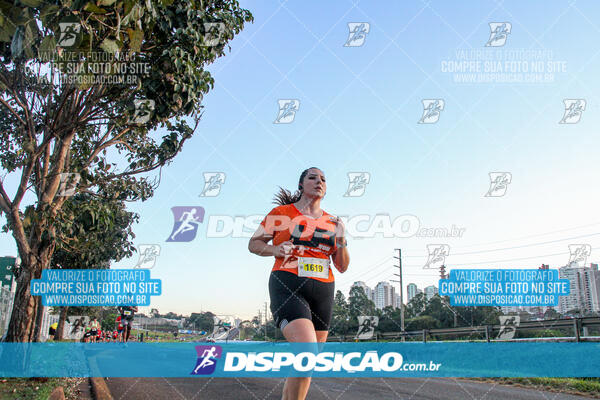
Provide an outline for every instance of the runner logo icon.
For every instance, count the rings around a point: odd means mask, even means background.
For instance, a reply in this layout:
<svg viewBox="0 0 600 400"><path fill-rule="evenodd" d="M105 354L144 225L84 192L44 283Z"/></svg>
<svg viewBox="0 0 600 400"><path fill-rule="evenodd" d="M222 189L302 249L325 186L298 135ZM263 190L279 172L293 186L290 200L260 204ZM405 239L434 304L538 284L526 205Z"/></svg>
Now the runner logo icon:
<svg viewBox="0 0 600 400"><path fill-rule="evenodd" d="M297 110L298 112L300 101L297 99L279 99L278 102L279 107L279 111L276 119L273 124L286 124L291 123L294 121Z"/></svg>
<svg viewBox="0 0 600 400"><path fill-rule="evenodd" d="M445 244L431 244L427 245L428 255L428 260L422 269L437 269L444 265L446 258L449 254L450 249L449 245Z"/></svg>
<svg viewBox="0 0 600 400"><path fill-rule="evenodd" d="M74 195L77 189L77 186L81 178L79 173L71 173L68 172L59 174L60 178L59 188L56 195L62 197L69 197Z"/></svg>
<svg viewBox="0 0 600 400"><path fill-rule="evenodd" d="M221 346L216 345L212 346L203 345L201 346L196 346L195 348L198 355L198 359L196 365L194 369L191 373L191 375L207 375L212 374L215 370L217 362L217 359L220 359L222 355L222 350Z"/></svg>
<svg viewBox="0 0 600 400"><path fill-rule="evenodd" d="M512 174L509 172L489 172L490 186L488 191L484 197L501 197L505 195L508 187L512 180Z"/></svg>
<svg viewBox="0 0 600 400"><path fill-rule="evenodd" d="M512 27L511 23L507 22L493 22L489 23L490 31L490 36L488 40L485 45L487 47L501 47L505 45L508 35L511 33Z"/></svg>
<svg viewBox="0 0 600 400"><path fill-rule="evenodd" d="M590 256L592 248L590 244L572 244L568 245L570 256L568 265L574 268L582 268L586 266L588 256Z"/></svg>
<svg viewBox="0 0 600 400"><path fill-rule="evenodd" d="M344 47L359 47L363 45L365 41L367 35L370 31L370 24L366 22L348 22L349 35Z"/></svg>
<svg viewBox="0 0 600 400"><path fill-rule="evenodd" d="M563 118L558 122L561 124L575 124L579 122L581 118L583 112L586 108L586 99L564 99L563 101L565 108Z"/></svg>
<svg viewBox="0 0 600 400"><path fill-rule="evenodd" d="M196 236L199 224L203 222L205 210L201 207L173 207L171 208L174 218L174 224L172 232L166 242L191 242Z"/></svg>
<svg viewBox="0 0 600 400"><path fill-rule="evenodd" d="M417 122L420 124L433 124L438 122L441 112L444 110L445 102L443 99L422 99L423 109L423 113L421 119Z"/></svg>
<svg viewBox="0 0 600 400"><path fill-rule="evenodd" d="M220 193L221 187L225 182L225 172L203 172L205 183L202 193L198 196L203 197L216 197Z"/></svg>
<svg viewBox="0 0 600 400"><path fill-rule="evenodd" d="M141 244L138 251L139 253L139 259L137 263L133 268L153 268L156 262L157 258L160 254L160 245L156 244Z"/></svg>
<svg viewBox="0 0 600 400"><path fill-rule="evenodd" d="M348 172L349 183L347 191L345 192L344 197L358 197L362 196L365 192L366 186L370 181L370 173L366 172Z"/></svg>
<svg viewBox="0 0 600 400"><path fill-rule="evenodd" d="M76 46L81 38L81 24L76 21L65 20L59 23L59 31L60 35L57 41L57 45L64 48L71 48Z"/></svg>

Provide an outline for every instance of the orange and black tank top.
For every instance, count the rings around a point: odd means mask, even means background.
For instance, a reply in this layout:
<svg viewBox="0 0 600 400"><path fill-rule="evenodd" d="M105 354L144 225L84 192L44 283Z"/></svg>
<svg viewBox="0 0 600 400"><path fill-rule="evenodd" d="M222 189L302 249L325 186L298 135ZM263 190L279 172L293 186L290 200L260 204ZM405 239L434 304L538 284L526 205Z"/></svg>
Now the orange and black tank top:
<svg viewBox="0 0 600 400"><path fill-rule="evenodd" d="M265 217L261 223L267 234L273 235L272 244L277 245L289 240L296 246L299 246L299 251L294 250L291 256L281 257L276 257L272 271L284 270L298 275L298 256L304 257L319 258L329 260L331 255L336 252L335 225L331 220L331 215L324 211L322 216L316 219L302 214L294 204L289 204L276 207ZM332 263L330 263L328 279L318 278L310 278L325 282L333 282Z"/></svg>

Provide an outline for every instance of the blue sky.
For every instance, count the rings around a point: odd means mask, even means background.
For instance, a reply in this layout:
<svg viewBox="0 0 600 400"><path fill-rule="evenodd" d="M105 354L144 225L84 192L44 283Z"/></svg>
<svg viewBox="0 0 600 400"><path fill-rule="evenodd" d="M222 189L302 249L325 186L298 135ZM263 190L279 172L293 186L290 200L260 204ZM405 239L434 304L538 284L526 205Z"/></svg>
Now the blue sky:
<svg viewBox="0 0 600 400"><path fill-rule="evenodd" d="M568 262L568 244L583 243L600 248L597 181L599 82L596 72L600 63L597 41L600 25L590 17L597 14L599 6L593 1L528 3L518 1L461 3L439 1L377 2L311 2L241 1L241 5L252 12L256 20L231 42L231 52L209 67L216 86L204 99L205 113L196 133L171 165L163 169L161 185L152 199L129 206L142 217L135 229L135 244L158 243L163 248L151 276L163 280L163 294L153 300L152 307L187 314L201 309L252 318L268 299L267 283L272 260L249 254L246 238L206 238L206 220L211 215L241 216L268 213L278 185L294 190L300 171L312 165L323 169L329 185L322 208L334 215L415 214L422 227L464 227L462 238L377 238L349 240L351 263L348 273L336 276L337 288L346 293L354 280L363 280L372 287L380 280L393 279L394 248L403 248L404 283L415 282L420 288L437 282L437 271L422 269L427 257L426 244L443 243L450 245L449 267L476 267L537 268L542 262L558 268ZM461 51L475 50L504 62L523 49L551 54L542 61L557 61L565 69L551 73L551 83L456 83L453 74L442 71L442 60L457 60ZM173 226L171 206L203 206L206 211L205 221L194 240L187 243L165 242ZM488 172L509 171L513 177L503 197L483 197L489 188ZM367 171L371 178L362 197L343 197L348 185L348 172ZM198 197L204 186L203 172L225 172L226 181L217 197ZM273 124L278 112L278 99L297 99L301 102L292 124ZM565 110L563 99L585 99L586 105L578 124L559 124ZM417 124L423 113L422 99L444 99L444 108L437 123ZM492 22L509 22L512 28L503 47L486 47ZM370 29L361 47L344 47L351 22L369 22ZM0 254L15 254L16 249L11 236L0 233ZM117 263L113 268L130 268L137 262L137 257ZM592 250L590 262L597 260L600 249ZM531 65L533 58L521 60Z"/></svg>

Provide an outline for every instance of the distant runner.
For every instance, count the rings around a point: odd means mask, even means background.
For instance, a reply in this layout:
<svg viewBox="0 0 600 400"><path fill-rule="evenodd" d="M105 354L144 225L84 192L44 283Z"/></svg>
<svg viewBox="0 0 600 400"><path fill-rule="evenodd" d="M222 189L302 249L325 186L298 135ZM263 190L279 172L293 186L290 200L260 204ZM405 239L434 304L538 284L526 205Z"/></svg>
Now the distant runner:
<svg viewBox="0 0 600 400"><path fill-rule="evenodd" d="M96 317L93 317L93 319L90 323L90 337L91 341L95 342L97 341L98 333L100 330L100 323L98 322Z"/></svg>
<svg viewBox="0 0 600 400"><path fill-rule="evenodd" d="M118 337L119 341L122 341L122 333L124 328L121 322L121 315L119 314L116 318L115 325L116 323L116 330L118 334Z"/></svg>
<svg viewBox="0 0 600 400"><path fill-rule="evenodd" d="M58 327L58 322L54 322L56 323L51 324L49 328L49 338L54 338L56 331Z"/></svg>
<svg viewBox="0 0 600 400"><path fill-rule="evenodd" d="M122 336L122 342L126 343L129 339L133 321L134 319L134 313L138 311L138 306L119 306L118 308L119 314L120 312L121 323L123 327Z"/></svg>

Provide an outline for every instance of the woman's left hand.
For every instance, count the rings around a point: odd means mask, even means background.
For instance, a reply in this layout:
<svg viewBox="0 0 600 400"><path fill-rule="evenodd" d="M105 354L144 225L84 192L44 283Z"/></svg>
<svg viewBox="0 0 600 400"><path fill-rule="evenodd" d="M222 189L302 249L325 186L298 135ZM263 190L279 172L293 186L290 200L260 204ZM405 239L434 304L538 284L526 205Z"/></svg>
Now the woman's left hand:
<svg viewBox="0 0 600 400"><path fill-rule="evenodd" d="M334 230L336 239L337 238L345 238L345 227L343 222L341 218L333 216L329 218L335 225L335 230Z"/></svg>

